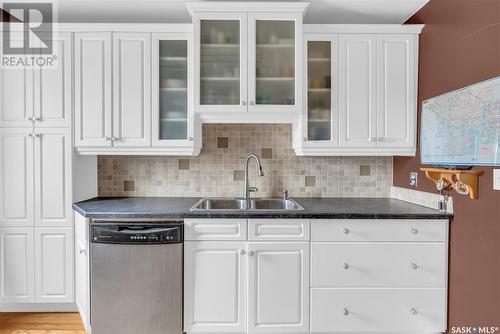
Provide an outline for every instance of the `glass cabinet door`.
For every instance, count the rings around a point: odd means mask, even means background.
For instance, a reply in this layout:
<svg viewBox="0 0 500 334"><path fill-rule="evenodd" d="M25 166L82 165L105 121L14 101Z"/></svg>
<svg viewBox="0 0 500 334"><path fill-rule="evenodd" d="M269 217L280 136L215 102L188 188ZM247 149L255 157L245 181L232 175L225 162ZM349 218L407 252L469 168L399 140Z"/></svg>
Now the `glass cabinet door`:
<svg viewBox="0 0 500 334"><path fill-rule="evenodd" d="M295 21L278 20L261 20L257 18L255 23L255 105L295 105L295 69L295 54L296 50ZM251 99L250 104L254 103Z"/></svg>
<svg viewBox="0 0 500 334"><path fill-rule="evenodd" d="M308 41L307 44L307 100L308 140L332 140L332 114L331 101L332 97L331 70L331 41Z"/></svg>
<svg viewBox="0 0 500 334"><path fill-rule="evenodd" d="M240 19L233 20L229 19L226 20L200 19L200 79L199 105L240 105L242 99L241 95L240 50Z"/></svg>
<svg viewBox="0 0 500 334"><path fill-rule="evenodd" d="M159 102L159 140L186 140L188 137L188 40L159 40Z"/></svg>

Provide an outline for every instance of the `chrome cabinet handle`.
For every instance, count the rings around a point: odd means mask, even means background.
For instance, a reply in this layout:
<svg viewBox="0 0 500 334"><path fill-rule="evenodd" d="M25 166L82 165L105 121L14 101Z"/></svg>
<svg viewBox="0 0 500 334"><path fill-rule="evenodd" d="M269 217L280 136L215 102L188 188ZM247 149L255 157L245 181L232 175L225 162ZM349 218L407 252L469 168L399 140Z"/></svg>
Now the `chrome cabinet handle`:
<svg viewBox="0 0 500 334"><path fill-rule="evenodd" d="M40 118L35 116L32 116L27 118L30 122L31 121L35 122L33 121L38 121L42 120Z"/></svg>
<svg viewBox="0 0 500 334"><path fill-rule="evenodd" d="M105 140L106 141L111 141L112 140L111 137L107 137L106 135Z"/></svg>
<svg viewBox="0 0 500 334"><path fill-rule="evenodd" d="M254 101L250 101L249 104L250 105L254 106L253 105L255 104Z"/></svg>
<svg viewBox="0 0 500 334"><path fill-rule="evenodd" d="M190 141L193 141L195 139L192 137L188 137L189 142Z"/></svg>
<svg viewBox="0 0 500 334"><path fill-rule="evenodd" d="M343 268L346 269L346 270L350 268L349 264L344 262L342 265Z"/></svg>
<svg viewBox="0 0 500 334"><path fill-rule="evenodd" d="M343 228L343 233L345 234L349 234L350 232L351 231L347 228Z"/></svg>
<svg viewBox="0 0 500 334"><path fill-rule="evenodd" d="M86 255L86 250L82 249L80 249L79 253L82 254Z"/></svg>
<svg viewBox="0 0 500 334"><path fill-rule="evenodd" d="M247 102L246 104L246 101L241 101L241 105L244 106L246 106Z"/></svg>
<svg viewBox="0 0 500 334"><path fill-rule="evenodd" d="M243 249L241 250L240 251L240 255L245 255L246 253L247 252Z"/></svg>
<svg viewBox="0 0 500 334"><path fill-rule="evenodd" d="M255 252L253 250L249 252L250 257L251 256L254 256L255 254Z"/></svg>
<svg viewBox="0 0 500 334"><path fill-rule="evenodd" d="M412 234L417 234L418 232L418 230L414 228L411 228L410 231Z"/></svg>
<svg viewBox="0 0 500 334"><path fill-rule="evenodd" d="M308 141L308 139L309 138L305 137L304 136L303 141Z"/></svg>
<svg viewBox="0 0 500 334"><path fill-rule="evenodd" d="M29 136L34 139L42 137L41 136L41 135L37 133L30 133Z"/></svg>
<svg viewBox="0 0 500 334"><path fill-rule="evenodd" d="M345 316L349 315L349 310L347 308L343 308L343 313Z"/></svg>
<svg viewBox="0 0 500 334"><path fill-rule="evenodd" d="M413 315L417 315L418 313L418 311L414 308L410 308L410 313Z"/></svg>
<svg viewBox="0 0 500 334"><path fill-rule="evenodd" d="M418 267L417 264L413 263L412 264L411 262L410 267L415 270L419 268Z"/></svg>
<svg viewBox="0 0 500 334"><path fill-rule="evenodd" d="M118 137L113 137L115 136L111 137L111 141L121 141L122 139Z"/></svg>

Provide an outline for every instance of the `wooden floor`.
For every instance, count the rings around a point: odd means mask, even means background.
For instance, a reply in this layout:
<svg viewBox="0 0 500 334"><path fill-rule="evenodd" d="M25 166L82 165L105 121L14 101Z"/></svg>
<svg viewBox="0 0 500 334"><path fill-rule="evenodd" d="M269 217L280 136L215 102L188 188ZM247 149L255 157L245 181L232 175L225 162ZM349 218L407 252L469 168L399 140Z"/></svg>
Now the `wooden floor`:
<svg viewBox="0 0 500 334"><path fill-rule="evenodd" d="M84 330L84 328L78 313L0 313L0 334L88 334Z"/></svg>

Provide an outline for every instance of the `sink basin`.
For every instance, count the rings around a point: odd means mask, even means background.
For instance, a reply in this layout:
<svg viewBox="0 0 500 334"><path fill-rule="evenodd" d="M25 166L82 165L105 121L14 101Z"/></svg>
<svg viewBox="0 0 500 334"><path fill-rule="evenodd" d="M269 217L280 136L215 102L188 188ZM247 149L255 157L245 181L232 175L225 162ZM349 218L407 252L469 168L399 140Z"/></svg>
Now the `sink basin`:
<svg viewBox="0 0 500 334"><path fill-rule="evenodd" d="M226 211L230 210L235 211L246 211L250 210L261 211L290 211L305 210L302 206L292 199L270 198L245 199L233 198L229 199L225 198L206 198L201 200L192 207L191 210L203 210Z"/></svg>

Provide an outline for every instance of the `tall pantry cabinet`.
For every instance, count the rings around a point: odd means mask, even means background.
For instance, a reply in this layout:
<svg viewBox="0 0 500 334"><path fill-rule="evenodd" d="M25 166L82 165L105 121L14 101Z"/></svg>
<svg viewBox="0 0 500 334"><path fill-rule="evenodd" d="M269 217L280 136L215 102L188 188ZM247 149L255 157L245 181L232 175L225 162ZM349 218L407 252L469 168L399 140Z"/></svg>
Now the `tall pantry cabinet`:
<svg viewBox="0 0 500 334"><path fill-rule="evenodd" d="M9 310L8 303L72 303L74 299L73 274L73 233L71 208L72 196L72 142L71 137L72 79L72 33L59 32L54 42L54 52L57 56L57 66L49 68L0 69L0 284L0 311ZM27 310L37 308L33 306L27 306Z"/></svg>

